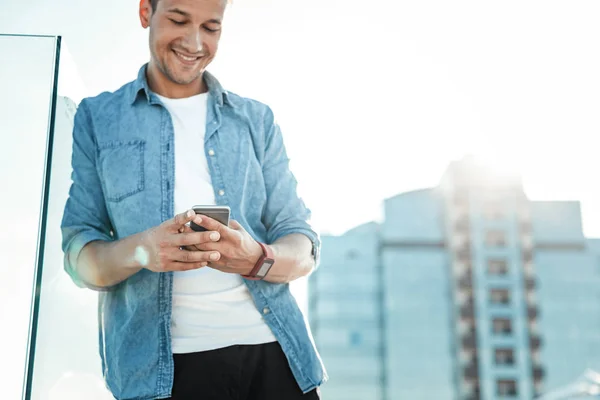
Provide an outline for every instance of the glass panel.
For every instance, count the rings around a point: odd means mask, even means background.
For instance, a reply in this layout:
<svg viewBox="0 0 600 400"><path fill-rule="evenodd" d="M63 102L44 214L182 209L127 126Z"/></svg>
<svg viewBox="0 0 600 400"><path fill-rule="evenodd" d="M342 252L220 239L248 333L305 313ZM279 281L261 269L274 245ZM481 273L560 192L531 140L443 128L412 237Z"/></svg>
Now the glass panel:
<svg viewBox="0 0 600 400"><path fill-rule="evenodd" d="M508 267L506 261L507 260L494 259L490 259L492 260L488 260L488 274L493 275L504 275L508 274Z"/></svg>
<svg viewBox="0 0 600 400"><path fill-rule="evenodd" d="M512 333L512 323L510 319L502 318L497 318L493 319L493 333L495 334L504 335L508 335Z"/></svg>
<svg viewBox="0 0 600 400"><path fill-rule="evenodd" d="M56 61L57 37L16 36L0 35L0 54L9 55L11 62L0 62L0 130L3 142L0 148L0 180L3 194L0 216L3 226L0 235L0 251L3 261L0 271L0 320L2 324L0 347L2 358L0 365L0 375L2 379L2 397L8 399L20 399L26 362L31 304L38 245L38 236L45 175L46 148L49 131L49 118L55 83L54 75Z"/></svg>
<svg viewBox="0 0 600 400"><path fill-rule="evenodd" d="M497 395L500 396L516 396L517 394L517 390L516 381L512 380L500 380L498 381L497 382Z"/></svg>
<svg viewBox="0 0 600 400"><path fill-rule="evenodd" d="M509 305L510 303L510 291L507 289L491 289L490 292L490 303L496 305Z"/></svg>
<svg viewBox="0 0 600 400"><path fill-rule="evenodd" d="M61 48L52 162L50 172L50 182L46 233L43 239L45 243L44 260L40 290L40 301L32 384L30 388L31 400L68 400L107 400L113 398L105 387L102 377L100 358L98 352L97 293L90 290L78 288L64 271L60 224L71 181L71 162L73 121L77 105L82 98L89 95L81 80L64 41Z"/></svg>
<svg viewBox="0 0 600 400"><path fill-rule="evenodd" d="M495 361L496 365L513 365L514 363L514 353L513 349L496 349L495 352Z"/></svg>

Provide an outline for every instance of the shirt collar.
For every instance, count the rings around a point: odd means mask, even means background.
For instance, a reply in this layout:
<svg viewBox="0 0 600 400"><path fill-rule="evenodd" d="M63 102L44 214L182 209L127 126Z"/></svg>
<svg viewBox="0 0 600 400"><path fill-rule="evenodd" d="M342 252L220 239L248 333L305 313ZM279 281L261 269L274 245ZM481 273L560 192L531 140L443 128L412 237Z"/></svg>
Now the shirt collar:
<svg viewBox="0 0 600 400"><path fill-rule="evenodd" d="M207 71L204 71L203 77L208 87L210 95L216 99L218 105L223 107L223 103L233 107L234 105L231 101L229 93L225 90L223 88L219 81L211 74ZM131 90L130 103L133 104L137 99L142 91L146 97L146 101L150 102L150 95L152 92L149 87L146 77L147 62L139 70L137 79L132 83Z"/></svg>

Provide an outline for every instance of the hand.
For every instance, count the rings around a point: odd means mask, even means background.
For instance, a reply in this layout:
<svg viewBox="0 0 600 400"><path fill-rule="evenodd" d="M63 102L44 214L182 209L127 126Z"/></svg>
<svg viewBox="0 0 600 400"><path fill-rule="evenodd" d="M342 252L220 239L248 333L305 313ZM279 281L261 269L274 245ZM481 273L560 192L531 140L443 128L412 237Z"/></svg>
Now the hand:
<svg viewBox="0 0 600 400"><path fill-rule="evenodd" d="M190 246L196 247L220 240L220 233L215 231L193 232L186 224L192 221L198 224L202 224L202 217L196 215L192 209L188 211L177 215L172 219L164 222L160 225L145 231L142 237L142 245L137 247L135 257L140 266L155 272L182 271L196 269L207 266L209 261L218 261L221 255L216 251L189 251Z"/></svg>
<svg viewBox="0 0 600 400"><path fill-rule="evenodd" d="M194 222L210 231L218 232L221 235L219 241L209 241L193 246L197 251L209 251L218 252L221 256L219 260L210 260L209 267L228 273L246 275L250 273L258 260L263 254L261 247L237 221L231 219L229 228L210 217L202 216L202 223ZM185 231L192 229L188 227Z"/></svg>

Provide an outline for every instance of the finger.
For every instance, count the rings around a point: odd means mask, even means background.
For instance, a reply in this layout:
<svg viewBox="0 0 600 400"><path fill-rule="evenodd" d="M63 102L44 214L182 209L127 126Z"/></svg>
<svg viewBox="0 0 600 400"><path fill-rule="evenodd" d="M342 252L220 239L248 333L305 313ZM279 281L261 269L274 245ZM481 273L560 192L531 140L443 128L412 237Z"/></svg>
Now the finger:
<svg viewBox="0 0 600 400"><path fill-rule="evenodd" d="M219 232L222 236L226 236L228 233L229 229L228 227L212 218L203 215L202 217L202 221L199 223L195 221L197 224L205 228L209 231L214 231Z"/></svg>
<svg viewBox="0 0 600 400"><path fill-rule="evenodd" d="M204 262L189 263L177 262L173 262L170 266L170 270L175 271L185 271L199 269L207 266L208 262L204 261Z"/></svg>
<svg viewBox="0 0 600 400"><path fill-rule="evenodd" d="M192 210L188 210L188 211L178 214L174 217L171 221L170 227L174 229L175 231L179 232L182 227L183 226L184 226L189 222L195 219L196 217L196 213Z"/></svg>
<svg viewBox="0 0 600 400"><path fill-rule="evenodd" d="M221 258L221 254L216 251L195 251L181 250L177 249L173 254L171 258L172 261L187 263L207 262L212 261L217 261Z"/></svg>
<svg viewBox="0 0 600 400"><path fill-rule="evenodd" d="M180 228L179 233L192 233L196 232L188 225L184 225Z"/></svg>
<svg viewBox="0 0 600 400"><path fill-rule="evenodd" d="M208 243L203 243L191 246L188 247L192 249L192 250L197 251L201 251L205 252L210 251L216 251L220 253L221 253L221 257L224 254L222 250L225 246L221 246L218 242L206 242Z"/></svg>
<svg viewBox="0 0 600 400"><path fill-rule="evenodd" d="M200 232L196 232L192 230L191 232L182 233L174 235L172 235L171 243L176 247L182 247L195 245L205 243L218 241L221 237L219 232L210 231Z"/></svg>
<svg viewBox="0 0 600 400"><path fill-rule="evenodd" d="M180 248L181 250L194 251L210 251L214 250L215 251L219 251L219 249L215 247L216 248L209 248L210 243L206 243L202 244L199 244L187 246L181 246Z"/></svg>

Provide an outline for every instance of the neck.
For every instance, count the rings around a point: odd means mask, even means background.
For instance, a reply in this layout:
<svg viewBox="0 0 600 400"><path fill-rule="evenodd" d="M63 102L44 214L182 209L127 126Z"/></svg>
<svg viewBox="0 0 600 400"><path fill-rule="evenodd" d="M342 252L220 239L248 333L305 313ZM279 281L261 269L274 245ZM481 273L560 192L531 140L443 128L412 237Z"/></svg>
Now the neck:
<svg viewBox="0 0 600 400"><path fill-rule="evenodd" d="M202 75L189 84L178 84L171 81L157 68L153 62L149 62L146 72L146 77L149 87L153 92L165 97L174 99L191 97L195 95L208 92L208 88L204 80Z"/></svg>

